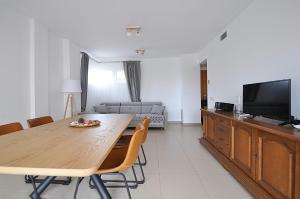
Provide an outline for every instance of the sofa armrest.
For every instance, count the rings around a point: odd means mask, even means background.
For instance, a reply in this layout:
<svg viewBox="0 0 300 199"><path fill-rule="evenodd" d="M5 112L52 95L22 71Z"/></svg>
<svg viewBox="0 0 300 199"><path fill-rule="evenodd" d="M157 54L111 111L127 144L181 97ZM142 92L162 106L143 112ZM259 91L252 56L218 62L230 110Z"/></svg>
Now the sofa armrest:
<svg viewBox="0 0 300 199"><path fill-rule="evenodd" d="M164 118L164 129L168 128L167 127L168 119L168 113L165 107L163 114Z"/></svg>

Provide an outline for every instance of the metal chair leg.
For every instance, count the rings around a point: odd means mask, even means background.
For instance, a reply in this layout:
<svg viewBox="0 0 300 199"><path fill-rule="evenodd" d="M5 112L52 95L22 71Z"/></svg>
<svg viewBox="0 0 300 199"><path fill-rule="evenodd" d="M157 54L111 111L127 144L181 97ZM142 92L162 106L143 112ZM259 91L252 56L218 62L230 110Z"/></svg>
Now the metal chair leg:
<svg viewBox="0 0 300 199"><path fill-rule="evenodd" d="M143 184L145 180L143 177L143 180L139 181L137 177L137 176L134 166L132 166L133 176L134 174L134 180L127 180L127 184L128 183L130 188L132 189L136 189L138 186L138 184ZM122 180L103 180L104 183L121 183L125 181ZM111 185L108 187L112 188L125 187L122 185ZM143 175L143 172L142 173ZM132 183L134 184L131 184Z"/></svg>
<svg viewBox="0 0 300 199"><path fill-rule="evenodd" d="M89 181L89 186L92 190L93 189L95 188L93 184L92 185L92 180L90 176Z"/></svg>
<svg viewBox="0 0 300 199"><path fill-rule="evenodd" d="M83 177L79 177L76 184L74 195L74 199L78 198L77 197L78 189L80 184L84 178Z"/></svg>
<svg viewBox="0 0 300 199"><path fill-rule="evenodd" d="M144 162L141 163L141 165L145 166L147 164L147 160L143 146L144 145L141 145L142 153L143 154Z"/></svg>
<svg viewBox="0 0 300 199"><path fill-rule="evenodd" d="M147 160L143 146L144 145L141 145L141 149L144 161L145 162L141 162L141 165L145 166L147 164ZM139 163L135 163L135 165L139 165Z"/></svg>
<svg viewBox="0 0 300 199"><path fill-rule="evenodd" d="M134 166L132 166L132 169L134 177L135 183L133 187L129 187L132 188L136 189L138 186L138 181L137 177ZM129 182L128 180L127 182Z"/></svg>
<svg viewBox="0 0 300 199"><path fill-rule="evenodd" d="M25 175L24 178L25 183L32 184L31 177L31 176L27 175ZM40 183L36 181L38 180L36 180L38 176L32 176L34 178L35 182L36 183Z"/></svg>
<svg viewBox="0 0 300 199"><path fill-rule="evenodd" d="M130 191L126 177L123 173L118 173L123 177L125 184L129 199L132 199Z"/></svg>
<svg viewBox="0 0 300 199"><path fill-rule="evenodd" d="M138 157L138 161L142 176L142 180L137 181L138 184L143 184L145 181L145 177L142 164L141 163L139 155Z"/></svg>

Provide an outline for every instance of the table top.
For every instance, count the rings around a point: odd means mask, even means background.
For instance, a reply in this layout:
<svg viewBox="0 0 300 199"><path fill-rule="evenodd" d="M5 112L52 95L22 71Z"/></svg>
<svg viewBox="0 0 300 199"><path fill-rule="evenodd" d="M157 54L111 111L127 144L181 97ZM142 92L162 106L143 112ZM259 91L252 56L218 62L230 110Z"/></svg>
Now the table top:
<svg viewBox="0 0 300 199"><path fill-rule="evenodd" d="M81 128L75 128L69 127L69 123L79 118L73 118L66 120L61 120L56 122L25 130L1 136L0 137L0 174L34 175L57 176L66 176L83 177L92 175L98 169L135 115L125 114L89 114L79 116L88 119L97 119L101 121L101 125L97 127Z"/></svg>

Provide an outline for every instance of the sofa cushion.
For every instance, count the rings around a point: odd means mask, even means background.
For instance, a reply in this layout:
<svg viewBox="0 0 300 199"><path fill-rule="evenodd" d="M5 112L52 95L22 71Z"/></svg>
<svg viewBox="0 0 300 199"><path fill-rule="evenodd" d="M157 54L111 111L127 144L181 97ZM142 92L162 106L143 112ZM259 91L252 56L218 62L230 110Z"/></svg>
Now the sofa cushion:
<svg viewBox="0 0 300 199"><path fill-rule="evenodd" d="M107 113L120 113L120 106L106 106L107 108Z"/></svg>
<svg viewBox="0 0 300 199"><path fill-rule="evenodd" d="M155 114L162 115L164 110L164 106L154 105L151 110L151 114Z"/></svg>
<svg viewBox="0 0 300 199"><path fill-rule="evenodd" d="M95 113L96 112L102 114L108 113L108 111L106 105L96 105L98 106L94 106Z"/></svg>
<svg viewBox="0 0 300 199"><path fill-rule="evenodd" d="M143 104L140 102L125 102L121 103L121 106L140 106Z"/></svg>
<svg viewBox="0 0 300 199"><path fill-rule="evenodd" d="M150 114L152 109L152 105L150 106L144 106L142 105L141 109L141 113L144 114Z"/></svg>
<svg viewBox="0 0 300 199"><path fill-rule="evenodd" d="M141 111L142 114L150 114L152 109L153 105L162 105L162 103L160 102L142 102L142 106Z"/></svg>
<svg viewBox="0 0 300 199"><path fill-rule="evenodd" d="M141 106L122 106L121 104L120 113L141 113Z"/></svg>

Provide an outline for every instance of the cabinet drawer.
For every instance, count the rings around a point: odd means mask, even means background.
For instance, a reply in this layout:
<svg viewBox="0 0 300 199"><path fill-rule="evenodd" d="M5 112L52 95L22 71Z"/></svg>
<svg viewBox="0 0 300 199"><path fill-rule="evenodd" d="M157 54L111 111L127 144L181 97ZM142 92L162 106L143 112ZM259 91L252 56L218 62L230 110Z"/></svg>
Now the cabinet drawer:
<svg viewBox="0 0 300 199"><path fill-rule="evenodd" d="M228 143L224 143L226 142L216 140L215 145L218 150L222 153L228 157L230 156L230 144Z"/></svg>
<svg viewBox="0 0 300 199"><path fill-rule="evenodd" d="M215 125L215 130L216 134L230 134L231 132L231 127L230 126L226 126L220 125L216 124L218 125Z"/></svg>
<svg viewBox="0 0 300 199"><path fill-rule="evenodd" d="M216 118L216 123L217 125L221 125L229 127L231 126L231 120L225 118L219 117Z"/></svg>
<svg viewBox="0 0 300 199"><path fill-rule="evenodd" d="M226 127L222 125L216 125L215 128L215 138L217 141L221 141L227 143L225 144L229 144L230 141L231 129L230 127Z"/></svg>
<svg viewBox="0 0 300 199"><path fill-rule="evenodd" d="M216 148L225 155L229 157L230 153L230 145L231 129L230 127L218 124L216 125L215 126L215 135L214 139Z"/></svg>

